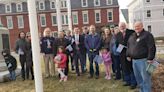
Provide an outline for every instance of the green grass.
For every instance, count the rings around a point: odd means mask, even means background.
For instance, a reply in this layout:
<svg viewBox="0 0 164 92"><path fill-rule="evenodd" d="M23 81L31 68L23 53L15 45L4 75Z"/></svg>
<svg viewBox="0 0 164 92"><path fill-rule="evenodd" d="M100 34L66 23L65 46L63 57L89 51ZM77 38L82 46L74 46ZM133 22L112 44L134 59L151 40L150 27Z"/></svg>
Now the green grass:
<svg viewBox="0 0 164 92"><path fill-rule="evenodd" d="M82 75L79 77L76 76L75 72L69 72L68 81L66 82L59 82L59 78L57 77L58 73L56 71L56 75L57 76L46 79L43 76L43 80L44 92L134 92L134 90L130 90L129 87L126 87L122 86L123 84L122 80L117 81L113 80L114 79L108 80L104 79L104 74L105 76L104 70L104 66L102 65L100 65L100 78L98 79L92 78L94 79L88 79L89 73L87 72L86 74ZM0 92L35 92L35 86L34 81L30 80L28 80L22 81L20 76L19 76L16 81L3 83L0 83ZM44 64L42 60L42 70L44 73Z"/></svg>

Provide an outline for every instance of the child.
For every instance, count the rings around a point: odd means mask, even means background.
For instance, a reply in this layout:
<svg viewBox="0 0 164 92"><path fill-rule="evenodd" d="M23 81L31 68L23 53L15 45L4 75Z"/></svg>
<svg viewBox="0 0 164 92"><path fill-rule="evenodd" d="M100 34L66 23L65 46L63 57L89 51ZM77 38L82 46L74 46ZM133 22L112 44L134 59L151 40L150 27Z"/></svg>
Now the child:
<svg viewBox="0 0 164 92"><path fill-rule="evenodd" d="M106 74L105 79L110 80L111 79L110 66L112 63L111 55L110 52L108 52L107 48L102 48L101 56L102 56L104 62Z"/></svg>
<svg viewBox="0 0 164 92"><path fill-rule="evenodd" d="M15 71L17 67L17 63L15 58L11 55L10 56L10 51L8 49L4 49L2 52L3 57L4 55L5 62L8 68L10 74L10 78L9 76L10 80L16 80L16 75Z"/></svg>
<svg viewBox="0 0 164 92"><path fill-rule="evenodd" d="M58 63L58 71L60 75L60 82L63 81L67 81L67 77L64 73L65 67L66 69L66 65L67 57L65 53L64 55L64 47L63 46L59 46L58 50L58 54L57 55L54 59L54 61L57 65Z"/></svg>

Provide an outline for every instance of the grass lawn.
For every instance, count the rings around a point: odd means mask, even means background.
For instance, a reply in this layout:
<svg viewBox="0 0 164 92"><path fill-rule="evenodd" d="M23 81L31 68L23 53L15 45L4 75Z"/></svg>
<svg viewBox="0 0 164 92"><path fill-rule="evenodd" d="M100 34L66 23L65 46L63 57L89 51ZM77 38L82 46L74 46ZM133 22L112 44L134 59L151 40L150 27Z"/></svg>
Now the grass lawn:
<svg viewBox="0 0 164 92"><path fill-rule="evenodd" d="M55 77L52 77L47 79L43 78L44 92L134 92L134 90L130 90L129 87L126 87L122 86L123 84L122 80L116 81L112 79L110 80L105 80L104 77L105 73L104 72L104 66L102 65L100 65L100 78L98 79L92 78L94 79L88 79L88 71L86 74L82 75L79 77L78 78L74 72L69 72L68 82L62 82L60 83L58 78L57 75L57 71ZM28 80L22 81L20 76L18 76L16 81L8 82L4 83L0 83L0 92L35 92L35 86L34 81L30 80ZM44 65L42 60L42 71L44 71Z"/></svg>
<svg viewBox="0 0 164 92"><path fill-rule="evenodd" d="M70 72L69 75L68 81L66 82L62 82L60 83L58 78L57 75L57 71L55 77L53 77L46 79L43 78L44 92L133 92L136 90L130 90L129 87L125 87L121 85L123 84L122 80L116 81L112 79L113 80L105 80L104 77L105 73L104 72L104 66L102 65L100 65L100 78L98 79L92 78L94 79L89 79L87 78L89 73L87 72L86 74L82 75L79 77L78 78L74 72ZM22 81L20 76L19 76L16 81L3 83L0 83L0 92L35 92L35 86L34 81L30 80L28 80ZM164 55L157 55L157 58L163 58L164 60ZM42 71L44 71L44 64L42 60Z"/></svg>

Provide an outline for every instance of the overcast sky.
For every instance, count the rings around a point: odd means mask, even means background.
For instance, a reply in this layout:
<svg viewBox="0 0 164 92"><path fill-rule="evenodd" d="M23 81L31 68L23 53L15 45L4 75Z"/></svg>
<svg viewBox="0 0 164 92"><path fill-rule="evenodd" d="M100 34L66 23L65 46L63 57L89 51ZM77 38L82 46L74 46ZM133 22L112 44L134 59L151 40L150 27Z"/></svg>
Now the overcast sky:
<svg viewBox="0 0 164 92"><path fill-rule="evenodd" d="M118 0L119 4L121 9L123 9L127 8L127 5L133 0Z"/></svg>

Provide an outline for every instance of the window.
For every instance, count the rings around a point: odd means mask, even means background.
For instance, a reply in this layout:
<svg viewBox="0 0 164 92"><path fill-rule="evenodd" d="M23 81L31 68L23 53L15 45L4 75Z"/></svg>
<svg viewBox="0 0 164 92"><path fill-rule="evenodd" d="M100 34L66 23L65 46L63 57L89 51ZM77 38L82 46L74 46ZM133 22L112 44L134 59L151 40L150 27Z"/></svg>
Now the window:
<svg viewBox="0 0 164 92"><path fill-rule="evenodd" d="M61 8L66 8L67 6L67 1L65 0L61 0Z"/></svg>
<svg viewBox="0 0 164 92"><path fill-rule="evenodd" d="M45 14L40 14L40 21L41 27L45 27L46 25L46 18Z"/></svg>
<svg viewBox="0 0 164 92"><path fill-rule="evenodd" d="M72 12L72 18L73 24L77 25L78 23L78 12Z"/></svg>
<svg viewBox="0 0 164 92"><path fill-rule="evenodd" d="M9 29L13 29L13 23L12 16L8 16L6 17L7 21L7 28Z"/></svg>
<svg viewBox="0 0 164 92"><path fill-rule="evenodd" d="M39 4L39 10L45 10L45 5L44 1L40 1Z"/></svg>
<svg viewBox="0 0 164 92"><path fill-rule="evenodd" d="M94 6L100 6L100 0L94 0Z"/></svg>
<svg viewBox="0 0 164 92"><path fill-rule="evenodd" d="M164 15L164 8L163 10L163 17Z"/></svg>
<svg viewBox="0 0 164 92"><path fill-rule="evenodd" d="M147 3L150 3L150 0L146 0Z"/></svg>
<svg viewBox="0 0 164 92"><path fill-rule="evenodd" d="M151 29L151 25L148 25L147 27L149 32L151 32L152 28Z"/></svg>
<svg viewBox="0 0 164 92"><path fill-rule="evenodd" d="M100 10L95 10L95 23L101 23L101 14Z"/></svg>
<svg viewBox="0 0 164 92"><path fill-rule="evenodd" d="M88 17L88 11L82 11L83 20L83 24L88 24L89 23L88 20L89 20Z"/></svg>
<svg viewBox="0 0 164 92"><path fill-rule="evenodd" d="M1 16L0 18L0 27L2 25Z"/></svg>
<svg viewBox="0 0 164 92"><path fill-rule="evenodd" d="M24 22L22 14L21 16L17 16L18 26L18 28L24 28Z"/></svg>
<svg viewBox="0 0 164 92"><path fill-rule="evenodd" d="M22 4L20 3L18 4L17 5L17 12L22 12Z"/></svg>
<svg viewBox="0 0 164 92"><path fill-rule="evenodd" d="M151 10L147 10L147 17L151 17Z"/></svg>
<svg viewBox="0 0 164 92"><path fill-rule="evenodd" d="M81 0L82 7L87 7L88 5L88 0Z"/></svg>
<svg viewBox="0 0 164 92"><path fill-rule="evenodd" d="M67 13L63 13L62 16L62 24L64 25L68 25L68 17Z"/></svg>
<svg viewBox="0 0 164 92"><path fill-rule="evenodd" d="M57 17L56 13L53 13L51 14L52 26L57 26Z"/></svg>
<svg viewBox="0 0 164 92"><path fill-rule="evenodd" d="M6 13L10 13L11 11L11 4L6 4L5 9L6 7Z"/></svg>
<svg viewBox="0 0 164 92"><path fill-rule="evenodd" d="M55 9L56 7L55 3L56 5L56 1L50 1L50 5L51 9Z"/></svg>
<svg viewBox="0 0 164 92"><path fill-rule="evenodd" d="M113 10L112 9L108 9L107 12L107 18L108 22L113 22Z"/></svg>
<svg viewBox="0 0 164 92"><path fill-rule="evenodd" d="M108 5L112 5L113 4L113 0L106 0L106 4Z"/></svg>

